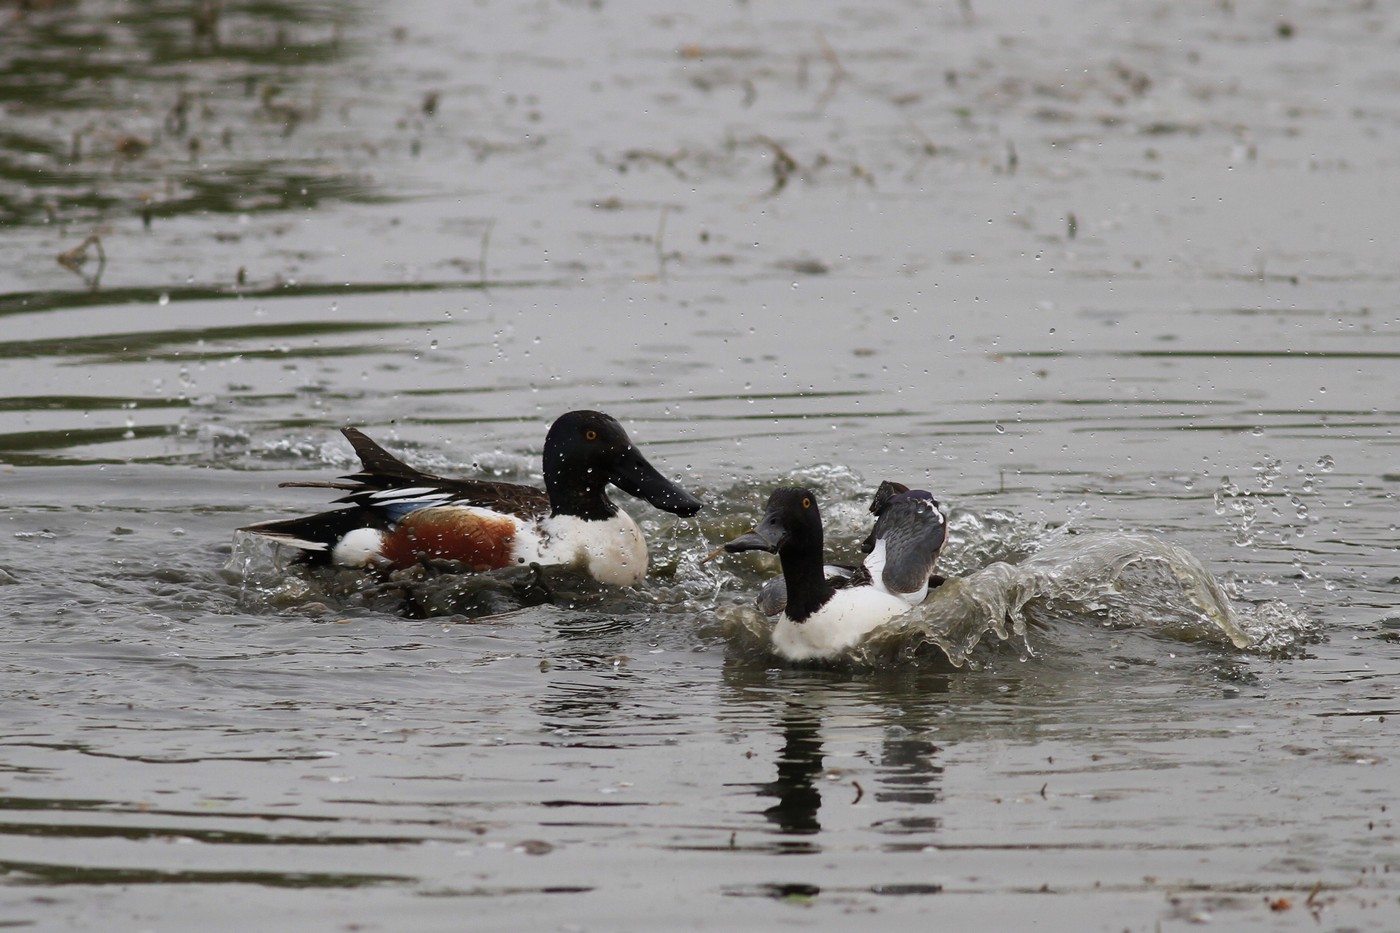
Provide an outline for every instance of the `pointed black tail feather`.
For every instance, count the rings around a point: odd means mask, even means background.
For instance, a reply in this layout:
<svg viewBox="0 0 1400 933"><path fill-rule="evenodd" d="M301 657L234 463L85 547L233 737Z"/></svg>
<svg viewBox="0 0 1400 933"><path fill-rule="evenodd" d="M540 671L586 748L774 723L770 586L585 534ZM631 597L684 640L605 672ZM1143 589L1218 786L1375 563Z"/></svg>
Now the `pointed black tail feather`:
<svg viewBox="0 0 1400 933"><path fill-rule="evenodd" d="M362 463L362 471L346 478L379 488L401 485L439 482L441 478L416 469L395 457L355 427L346 427L341 430Z"/></svg>

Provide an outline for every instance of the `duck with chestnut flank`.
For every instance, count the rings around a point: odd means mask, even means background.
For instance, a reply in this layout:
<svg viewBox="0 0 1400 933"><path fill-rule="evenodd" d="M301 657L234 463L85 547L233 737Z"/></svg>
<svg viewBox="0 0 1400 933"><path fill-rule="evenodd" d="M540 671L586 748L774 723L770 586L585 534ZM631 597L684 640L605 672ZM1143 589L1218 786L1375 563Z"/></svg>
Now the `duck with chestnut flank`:
<svg viewBox="0 0 1400 933"><path fill-rule="evenodd" d="M442 478L416 469L399 460L355 428L342 429L361 461L362 469L338 482L290 482L281 485L337 489L347 493L335 501L349 503L348 507L299 518L265 521L241 529L299 549L308 563L388 570L412 565L424 558L454 559L473 572L532 564L574 566L605 585L632 586L644 580L648 560L646 543L636 522L609 499L606 488L610 484L663 510L686 517L697 513L703 502L661 475L638 451L619 422L601 412L582 410L562 414L548 430L543 449L544 489L486 480Z"/></svg>
<svg viewBox="0 0 1400 933"><path fill-rule="evenodd" d="M778 616L771 638L778 655L793 661L832 659L856 644L873 629L909 611L925 599L931 582L943 582L931 572L946 539L946 524L932 494L893 483L883 483L871 508L878 518L865 544L866 559L847 576L835 573L823 563L823 533L816 495L809 489L787 487L774 490L759 524L751 531L726 543L709 556L755 550L778 553L783 573L783 590L766 588L759 601L760 608Z"/></svg>

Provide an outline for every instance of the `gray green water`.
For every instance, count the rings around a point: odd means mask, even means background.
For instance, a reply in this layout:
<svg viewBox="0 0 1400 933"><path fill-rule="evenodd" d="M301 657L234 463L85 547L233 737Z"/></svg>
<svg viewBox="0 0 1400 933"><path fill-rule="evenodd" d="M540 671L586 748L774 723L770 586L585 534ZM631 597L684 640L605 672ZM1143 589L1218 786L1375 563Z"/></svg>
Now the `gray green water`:
<svg viewBox="0 0 1400 933"><path fill-rule="evenodd" d="M0 5L0 925L46 929L644 930L917 928L1387 930L1400 926L1397 523L1400 325L1394 245L1400 190L1400 24L1384 4L873 3L853 4L124 3ZM408 612L401 597L277 575L277 555L232 536L235 526L321 507L322 496L276 483L336 476L353 462L336 428L353 423L425 469L535 481L545 426L577 406L616 414L655 463L713 505L689 521L629 501L652 541L654 577L635 593L571 592L565 603L500 614ZM1006 641L985 636L961 668L896 637L864 664L800 671L776 665L745 627L744 605L772 569L755 557L698 565L714 544L753 521L772 486L800 480L822 493L834 552L853 547L871 489L885 477L928 487L953 511L947 570L966 577L1004 558L1048 585ZM1159 573L1088 595L1073 547L1145 537L1183 551L1217 578L1255 645L1237 648Z"/></svg>

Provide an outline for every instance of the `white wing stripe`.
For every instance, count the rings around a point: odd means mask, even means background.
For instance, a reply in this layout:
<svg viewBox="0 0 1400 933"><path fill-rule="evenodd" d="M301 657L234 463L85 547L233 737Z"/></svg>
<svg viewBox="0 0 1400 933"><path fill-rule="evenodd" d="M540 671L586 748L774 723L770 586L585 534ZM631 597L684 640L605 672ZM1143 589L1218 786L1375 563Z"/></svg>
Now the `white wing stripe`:
<svg viewBox="0 0 1400 933"><path fill-rule="evenodd" d="M430 487L413 487L409 488L398 488L379 491L371 494L368 498L380 504L425 502L446 502L451 500L455 497L448 492Z"/></svg>

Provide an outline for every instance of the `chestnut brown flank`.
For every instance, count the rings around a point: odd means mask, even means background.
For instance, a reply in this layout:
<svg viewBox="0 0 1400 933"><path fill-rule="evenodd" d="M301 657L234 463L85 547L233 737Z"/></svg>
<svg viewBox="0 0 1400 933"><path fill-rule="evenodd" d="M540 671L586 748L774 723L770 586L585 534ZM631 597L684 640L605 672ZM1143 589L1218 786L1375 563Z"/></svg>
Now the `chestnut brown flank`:
<svg viewBox="0 0 1400 933"><path fill-rule="evenodd" d="M516 524L512 518L488 516L457 508L428 508L411 513L402 520L384 542L381 555L397 567L411 566L421 556L425 556L459 561L475 572L512 565L511 550L515 538Z"/></svg>

